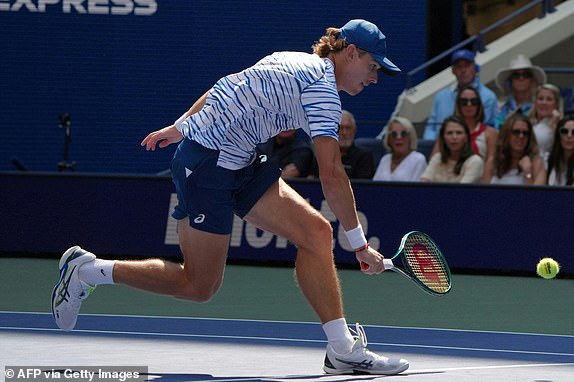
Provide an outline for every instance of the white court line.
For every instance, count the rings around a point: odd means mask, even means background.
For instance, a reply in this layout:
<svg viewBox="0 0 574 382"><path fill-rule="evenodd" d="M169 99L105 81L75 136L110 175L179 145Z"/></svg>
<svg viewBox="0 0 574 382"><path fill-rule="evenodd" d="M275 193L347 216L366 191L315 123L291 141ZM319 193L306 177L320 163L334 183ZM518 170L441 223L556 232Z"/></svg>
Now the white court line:
<svg viewBox="0 0 574 382"><path fill-rule="evenodd" d="M271 381L300 380L307 378L310 380L333 381L347 381L350 376L355 380L367 379L370 380L382 378L386 378L388 376L378 375L333 375L323 374L321 375L301 375L279 376L251 377L240 377L221 379L217 379L217 382L246 382L252 380L260 380L264 378ZM502 369L523 368L556 367L557 366L574 366L574 363L548 363L546 364L521 364L499 365L448 368L432 369L409 370L396 376L405 376L423 374L444 373L453 371ZM150 372L148 376L153 381L157 377L158 379L163 377L162 373L158 372ZM195 382L209 382L214 380L212 378L205 380L195 380Z"/></svg>
<svg viewBox="0 0 574 382"><path fill-rule="evenodd" d="M171 319L179 320L202 321L228 321L247 322L270 323L300 324L305 325L312 325L319 326L320 323L313 321L292 321L272 320L250 319L217 318L199 317L164 316L150 315L113 314L90 313L80 314L79 317L83 316L131 318ZM436 331L469 333L500 334L508 335L554 337L574 338L574 335L560 334L533 333L523 332L493 331L487 330L465 329L439 328L399 326L379 325L363 325L364 327L413 330L418 331ZM51 316L50 312L28 312L0 311L0 313L10 314L33 315L44 315Z"/></svg>
<svg viewBox="0 0 574 382"><path fill-rule="evenodd" d="M157 333L130 331L123 331L101 330L78 329L72 333L98 334L106 334L129 335L150 337L193 338L216 339L251 340L279 342L316 343L325 344L328 342L323 340L284 338L249 336L213 335L174 333ZM574 356L574 353L539 352L535 351L479 348L463 347L441 346L391 343L369 342L373 345L399 347L449 350L483 352L523 354L536 355L561 356ZM0 330L40 331L56 332L61 333L61 329L51 328L37 328L15 327L0 327Z"/></svg>
<svg viewBox="0 0 574 382"><path fill-rule="evenodd" d="M496 369L524 368L541 367L571 366L574 366L574 363L546 363L542 364L521 364L489 366L460 367L454 368L427 369L417 370L410 370L404 373L406 375L416 374L433 373L452 371L471 370Z"/></svg>
<svg viewBox="0 0 574 382"><path fill-rule="evenodd" d="M403 347L427 348L436 349L452 350L469 351L503 353L533 354L534 355L545 355L568 356L574 356L574 353L566 353L544 352L521 350L500 349L480 348L459 347L449 346L422 345L412 344L387 344L383 343L369 342L369 344L382 345L387 345Z"/></svg>

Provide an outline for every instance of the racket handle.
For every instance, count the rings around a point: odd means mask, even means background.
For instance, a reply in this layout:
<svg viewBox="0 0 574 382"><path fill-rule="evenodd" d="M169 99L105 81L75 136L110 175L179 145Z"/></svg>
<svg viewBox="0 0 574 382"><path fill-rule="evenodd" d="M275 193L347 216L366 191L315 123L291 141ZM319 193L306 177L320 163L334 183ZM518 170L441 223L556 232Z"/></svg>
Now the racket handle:
<svg viewBox="0 0 574 382"><path fill-rule="evenodd" d="M388 259L387 258L383 259L383 262L385 270L388 270L394 268L394 263L393 265L392 259ZM369 269L369 265L367 263L363 262L361 262L360 265L362 270L366 270Z"/></svg>

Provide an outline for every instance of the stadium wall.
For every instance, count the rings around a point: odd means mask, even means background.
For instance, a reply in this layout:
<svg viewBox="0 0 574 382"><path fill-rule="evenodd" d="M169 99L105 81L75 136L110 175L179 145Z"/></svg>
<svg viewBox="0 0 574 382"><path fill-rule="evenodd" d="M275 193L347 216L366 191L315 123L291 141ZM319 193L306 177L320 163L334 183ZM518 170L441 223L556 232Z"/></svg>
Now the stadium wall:
<svg viewBox="0 0 574 382"><path fill-rule="evenodd" d="M68 161L76 163L76 171L151 174L167 169L174 147L148 155L138 144L147 133L174 121L219 78L253 64L263 56L278 50L310 51L312 44L331 26L341 26L351 18L365 18L378 24L387 36L389 56L405 73L425 60L426 0L416 0L363 2L351 2L339 0L294 1L232 0L221 1L203 0L50 0L0 0L0 122L0 171L15 170L14 162L31 171L55 171L63 156L65 131L59 127L58 116L68 112L71 122L71 142ZM354 112L361 125L360 135L375 137L382 128L381 121L388 119L406 80L403 74L395 78L381 77L379 85L369 87L358 97L342 96L343 106Z"/></svg>
<svg viewBox="0 0 574 382"><path fill-rule="evenodd" d="M574 194L570 188L552 187L523 187L413 183L386 183L363 181L354 183L358 212L369 242L388 256L394 254L403 234L412 230L420 230L430 234L440 246L453 269L483 273L517 273L534 275L535 265L541 257L551 256L563 265L563 274L574 276L574 263L570 243L572 215L570 206L574 204ZM120 258L161 256L176 259L180 258L175 229L175 220L169 215L176 202L173 186L169 177L25 173L0 173L0 197L3 203L0 219L0 253L11 255L58 255L70 246L78 244L105 257ZM260 262L292 262L296 249L284 239L259 230L236 217L231 237L230 260ZM297 190L332 223L335 234L334 248L337 264L355 266L356 261L349 249L343 231L325 201L318 181L294 180L290 183Z"/></svg>

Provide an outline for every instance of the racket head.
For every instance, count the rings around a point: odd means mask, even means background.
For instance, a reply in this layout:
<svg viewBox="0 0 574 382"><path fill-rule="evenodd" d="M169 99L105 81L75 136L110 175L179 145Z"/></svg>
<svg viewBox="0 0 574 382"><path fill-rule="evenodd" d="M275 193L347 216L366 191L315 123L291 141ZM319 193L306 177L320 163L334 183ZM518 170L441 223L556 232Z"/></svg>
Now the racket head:
<svg viewBox="0 0 574 382"><path fill-rule="evenodd" d="M451 290L452 284L451 273L448 265L438 245L425 233L418 231L411 231L403 236L399 249L393 259L400 258L403 266L403 270L409 277L414 282L425 291L433 295L443 295L447 293Z"/></svg>

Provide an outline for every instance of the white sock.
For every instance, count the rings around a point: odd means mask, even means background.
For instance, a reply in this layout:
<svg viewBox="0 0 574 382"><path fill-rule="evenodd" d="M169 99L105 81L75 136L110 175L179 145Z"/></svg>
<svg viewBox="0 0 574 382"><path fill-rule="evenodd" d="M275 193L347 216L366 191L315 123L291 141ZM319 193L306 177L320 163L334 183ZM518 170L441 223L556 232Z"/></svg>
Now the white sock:
<svg viewBox="0 0 574 382"><path fill-rule="evenodd" d="M344 318L336 319L323 324L323 329L327 337L329 343L332 347L335 352L339 354L345 354L350 352L355 342L355 340L351 334L347 325L345 317Z"/></svg>
<svg viewBox="0 0 574 382"><path fill-rule="evenodd" d="M102 284L114 284L113 277L113 268L116 261L110 260L105 260L96 258L95 260L84 264L80 266L79 271L79 278L86 283L90 285L95 286Z"/></svg>

